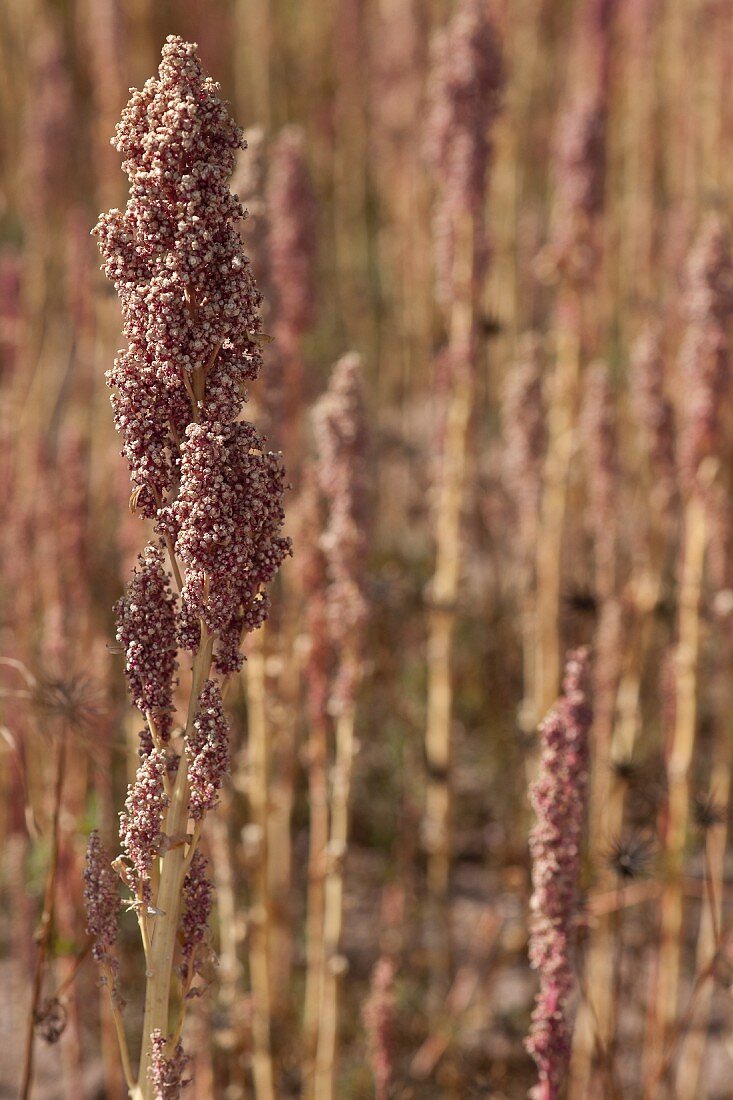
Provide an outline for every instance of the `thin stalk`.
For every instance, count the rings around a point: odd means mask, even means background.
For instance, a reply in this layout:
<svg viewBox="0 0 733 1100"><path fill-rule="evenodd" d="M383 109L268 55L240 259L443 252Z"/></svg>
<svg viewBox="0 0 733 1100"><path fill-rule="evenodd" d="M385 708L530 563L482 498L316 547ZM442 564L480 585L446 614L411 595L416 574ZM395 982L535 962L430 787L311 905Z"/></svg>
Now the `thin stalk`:
<svg viewBox="0 0 733 1100"><path fill-rule="evenodd" d="M721 941L722 931L721 927L724 865L727 831L724 824L707 833L704 854L704 891L708 906L703 906L698 933L696 955L698 971L702 968L705 959L718 950ZM678 1100L693 1100L702 1093L704 1059L709 1030L703 1025L688 1036L682 1047L676 1087ZM727 760L722 760L714 771L712 788L723 805L727 806L730 787L730 767ZM707 1019L713 992L713 983L708 983L700 990L696 1015L702 1021Z"/></svg>
<svg viewBox="0 0 733 1100"><path fill-rule="evenodd" d="M248 655L247 665L249 800L252 822L258 827L259 845L256 865L252 873L249 948L249 960L253 1007L252 1030L252 1067L257 1100L275 1100L271 1048L271 984L269 942L271 909L267 869L268 825L269 736L265 704L265 657L261 638L257 638Z"/></svg>
<svg viewBox="0 0 733 1100"><path fill-rule="evenodd" d="M468 433L475 393L474 364L465 360L471 351L474 322L473 293L472 289L474 257L473 220L467 216L460 224L456 242L456 266L450 330L450 351L455 357L456 373L447 411L441 475L436 506L436 563L431 588L432 605L428 625L427 658L427 716L425 746L428 773L425 810L425 838L428 861L428 925L432 940L430 966L434 1001L444 994L450 973L450 944L448 902L450 870L450 783L453 688L451 662L461 561L461 517L467 474Z"/></svg>
<svg viewBox="0 0 733 1100"><path fill-rule="evenodd" d="M314 1096L319 1100L333 1100L337 1054L338 980L343 968L339 952L343 917L344 868L349 836L349 806L354 754L354 709L352 705L341 714L336 721L336 756L333 776L330 835L328 845L328 868L325 882L321 992L314 1083Z"/></svg>
<svg viewBox="0 0 733 1100"><path fill-rule="evenodd" d="M306 938L306 983L304 1009L304 1033L308 1063L315 1055L318 1031L318 1019L323 971L323 932L325 883L329 826L327 772L328 734L327 724L324 720L312 722L310 727L308 773L310 821Z"/></svg>
<svg viewBox="0 0 733 1100"><path fill-rule="evenodd" d="M294 641L297 630L285 615L280 634L280 649L283 656L283 668L278 681L279 719L274 724L271 764L270 799L268 817L267 869L272 921L269 944L271 965L272 1011L276 1015L286 1000L290 984L293 952L292 900L293 894L292 821L297 753L297 722L300 675ZM297 592L291 592L290 608L301 606ZM284 599L289 594L285 588Z"/></svg>
<svg viewBox="0 0 733 1100"><path fill-rule="evenodd" d="M117 1040L123 1072L130 1096L136 1096L138 1091L133 1072L130 1056L120 1009L113 995L110 994L109 1002ZM108 968L105 968L107 984L107 988L111 991L114 985L115 977Z"/></svg>
<svg viewBox="0 0 733 1100"><path fill-rule="evenodd" d="M44 905L38 930L36 934L37 948L36 963L27 1022L22 1081L19 1095L21 1100L29 1100L33 1086L35 1029L53 929L60 840L60 819L66 768L67 746L67 730L62 728L58 745L51 830L51 849L44 895Z"/></svg>
<svg viewBox="0 0 733 1100"><path fill-rule="evenodd" d="M720 943L704 967L698 970L688 1002L684 1012L676 1018L658 1067L650 1076L643 1089L642 1100L655 1100L660 1087L666 1084L680 1050L680 1046L686 1035L693 1019L700 995L713 979L719 955L730 939L732 930L728 928L721 936Z"/></svg>
<svg viewBox="0 0 733 1100"><path fill-rule="evenodd" d="M228 1022L232 1022L231 1014L235 1006L240 969L238 954L237 905L232 854L229 841L229 829L230 803L227 799L225 813L220 809L209 825L209 843L215 874L219 923L219 1002L224 1008Z"/></svg>
<svg viewBox="0 0 733 1100"><path fill-rule="evenodd" d="M689 818L689 772L695 741L697 718L697 673L700 644L700 603L707 536L706 516L702 497L696 493L688 501L685 512L683 571L680 587L676 677L675 720L667 756L668 797L666 849L668 881L661 900L661 939L656 996L656 1033L648 1037L651 1050L662 1050L676 1018L678 997L683 906L681 883L682 865Z"/></svg>
<svg viewBox="0 0 733 1100"><path fill-rule="evenodd" d="M560 614L563 553L562 549L567 504L568 478L575 440L575 423L581 363L580 324L581 317L580 296L569 288L558 312L557 359L553 378L548 420L549 443L544 470L544 482L539 533L537 541L537 638L538 648L535 666L537 696L534 709L536 719L548 711L557 695L561 673L562 645L560 635Z"/></svg>

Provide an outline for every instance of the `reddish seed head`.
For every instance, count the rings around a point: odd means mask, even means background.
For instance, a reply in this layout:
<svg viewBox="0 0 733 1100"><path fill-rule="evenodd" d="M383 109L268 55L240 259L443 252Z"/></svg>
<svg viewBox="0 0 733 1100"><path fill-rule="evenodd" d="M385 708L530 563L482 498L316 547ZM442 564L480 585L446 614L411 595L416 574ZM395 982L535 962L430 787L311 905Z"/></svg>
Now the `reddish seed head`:
<svg viewBox="0 0 733 1100"><path fill-rule="evenodd" d="M363 638L368 612L364 588L365 583L367 487L366 478L367 427L361 380L361 362L356 354L348 354L336 364L327 390L314 409L313 419L318 455L318 482L327 504L328 521L322 539L327 571L327 615L331 637L339 657L339 668L331 698L331 708L338 712L351 704L361 672Z"/></svg>
<svg viewBox="0 0 733 1100"><path fill-rule="evenodd" d="M581 855L582 835L587 796L588 738L592 717L588 696L588 653L583 648L568 655L562 694L540 727L541 753L539 776L529 792L537 821L530 834L533 892L531 902L530 963L539 973L540 985L527 1046L538 1067L540 1084L551 1090L548 1094L554 1097L565 1072L570 1051L571 1031L567 1002L574 985L572 961Z"/></svg>
<svg viewBox="0 0 733 1100"><path fill-rule="evenodd" d="M198 850L194 856L183 884L183 905L181 921L181 952L184 982L190 982L194 974L199 973L204 962L208 956L208 951L201 951L206 945L208 930L208 924L213 902L213 887L206 874L207 861Z"/></svg>
<svg viewBox="0 0 733 1100"><path fill-rule="evenodd" d="M686 305L688 324L680 355L684 399L680 406L679 462L683 486L688 493L695 488L701 463L707 458L719 454L721 446L722 412L731 389L730 348L729 332L733 310L733 271L730 236L720 217L713 213L704 223L689 257L687 271Z"/></svg>
<svg viewBox="0 0 733 1100"><path fill-rule="evenodd" d="M596 362L590 366L585 377L581 425L587 467L590 514L594 535L596 566L600 596L604 598L611 596L615 564L617 519L619 508L618 496L619 482L617 421L613 394L606 363Z"/></svg>
<svg viewBox="0 0 733 1100"><path fill-rule="evenodd" d="M229 769L229 752L230 728L223 707L220 690L215 681L207 680L199 698L198 711L193 730L187 742L186 751L189 760L188 775L190 787L190 814L197 822L209 810L214 808L218 800L218 792Z"/></svg>
<svg viewBox="0 0 733 1100"><path fill-rule="evenodd" d="M629 364L632 401L635 415L642 430L645 448L648 458L654 496L663 512L667 513L675 501L678 490L675 451L675 431L674 412L665 390L666 369L661 327L652 322L645 327L633 344Z"/></svg>
<svg viewBox="0 0 733 1100"><path fill-rule="evenodd" d="M529 558L535 551L535 535L540 507L542 484L542 466L547 444L547 434L543 396L541 351L538 337L530 332L521 339L516 363L510 368L507 376L502 414L504 441L504 467L506 484L517 511L521 541L525 555Z"/></svg>
<svg viewBox="0 0 733 1100"><path fill-rule="evenodd" d="M129 786L124 810L120 814L120 842L133 868L138 896L146 900L150 898L150 872L153 861L160 851L162 839L162 828L163 814L169 800L165 792L164 781L167 774L167 760L165 754L158 750L153 750L140 762L134 783Z"/></svg>
<svg viewBox="0 0 733 1100"><path fill-rule="evenodd" d="M172 718L173 677L176 669L176 605L163 564L163 551L155 543L149 543L138 559L138 565L128 586L126 594L116 605L117 621L117 639L125 648L125 668L131 700L143 714L152 713L162 740L168 740Z"/></svg>
<svg viewBox="0 0 733 1100"><path fill-rule="evenodd" d="M315 312L316 205L312 182L306 158L306 142L304 133L299 127L289 126L282 131L273 145L267 193L267 204L270 227L269 245L272 284L277 303L278 334L287 342L299 339L313 324Z"/></svg>
<svg viewBox="0 0 733 1100"><path fill-rule="evenodd" d="M116 146L123 155L131 193L126 209L103 214L96 229L107 275L115 282L122 305L128 349L121 353L109 376L116 422L135 483L134 504L144 515L156 519L156 532L172 542L187 574L177 625L177 642L194 651L199 646L202 622L216 636L215 665L223 674L239 669L241 634L259 626L269 610L265 590L290 548L280 536L284 474L277 455L267 451L252 426L240 420L245 397L244 383L258 375L261 359L258 340L260 299L238 234L244 210L227 185L243 138L218 95L218 86L204 75L193 46L174 36L167 38L158 75L133 94L116 132ZM130 682L136 699L149 704L145 684ZM178 490L174 504L166 498L175 481Z"/></svg>
<svg viewBox="0 0 733 1100"><path fill-rule="evenodd" d="M266 451L252 426L244 422L225 426L215 423L190 424L182 450L180 491L172 512L178 531L176 550L186 567L182 645L197 649L199 638L197 619L202 618L210 631L222 635L216 658L220 672L233 671L242 662L238 655L241 633L256 629L266 617L267 607L261 590L270 583L290 548L290 542L278 534L284 518L282 503L285 476L278 455Z"/></svg>
<svg viewBox="0 0 733 1100"><path fill-rule="evenodd" d="M156 1030L151 1035L151 1062L149 1072L149 1076L153 1086L155 1100L179 1100L182 1088L186 1083L183 1079L183 1074L189 1059L184 1053L180 1040L176 1045L175 1050L171 1056L166 1056L167 1042L160 1031Z"/></svg>
<svg viewBox="0 0 733 1100"><path fill-rule="evenodd" d="M364 1006L362 1015L368 1042L375 1087L376 1100L387 1100L392 1074L394 1051L394 1023L395 1001L394 991L395 963L391 957L386 956L379 959L372 973L369 997Z"/></svg>
<svg viewBox="0 0 733 1100"><path fill-rule="evenodd" d="M84 874L84 898L87 915L87 931L94 941L92 952L95 959L117 971L118 965L114 952L117 939L119 905L118 880L111 866L110 859L97 830L93 830L89 836Z"/></svg>
<svg viewBox="0 0 733 1100"><path fill-rule="evenodd" d="M194 418L187 389L193 372L209 372L220 348L221 361L215 364L219 385L226 374L230 388L258 375L261 352L252 335L260 331L259 298L236 228L243 209L226 185L242 138L218 94L218 86L203 74L193 46L171 35L164 46L159 74L133 95L116 130L116 146L123 155L131 193L125 212L113 210L101 217L96 228L107 276L114 282L121 300L129 347L109 377L116 390L115 413L135 482L148 490L140 503L149 515L155 514L154 495L168 489L171 476L170 455L175 459L184 425ZM241 408L242 394L238 400L228 400L216 413L234 421Z"/></svg>
<svg viewBox="0 0 733 1100"><path fill-rule="evenodd" d="M461 0L449 25L436 37L433 48L433 66L429 86L430 102L426 146L426 154L440 188L435 216L436 268L440 301L449 302L452 293L455 241L458 223L468 214L473 217L476 243L483 245L483 210L492 151L491 128L499 113L504 74L501 48L498 36L482 0Z"/></svg>

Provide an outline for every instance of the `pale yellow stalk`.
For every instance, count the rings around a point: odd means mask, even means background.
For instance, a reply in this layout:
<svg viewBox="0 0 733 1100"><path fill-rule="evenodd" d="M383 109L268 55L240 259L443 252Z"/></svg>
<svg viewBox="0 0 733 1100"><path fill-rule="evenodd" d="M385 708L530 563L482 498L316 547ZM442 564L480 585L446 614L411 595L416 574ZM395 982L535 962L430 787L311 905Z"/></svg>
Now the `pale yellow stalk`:
<svg viewBox="0 0 733 1100"><path fill-rule="evenodd" d="M435 1000L449 979L450 955L448 904L450 865L450 790L452 695L451 657L461 565L461 518L467 474L468 432L475 394L474 364L461 359L472 346L474 318L472 289L474 257L473 220L468 214L457 227L454 288L451 312L450 345L458 360L447 412L440 479L435 507L436 552L435 569L430 591L431 607L428 625L427 658L427 714L425 746L428 773L424 821L424 831L428 862L428 922L431 942L429 963Z"/></svg>
<svg viewBox="0 0 733 1100"><path fill-rule="evenodd" d="M340 944L343 912L344 867L349 835L349 806L354 754L354 727L355 711L353 705L339 715L336 724L336 754L332 783L330 832L327 853L328 866L325 883L324 900L322 967L320 990L319 1021L314 1080L314 1100L334 1100L336 1094L334 1090L337 1055L338 983L346 965L340 953Z"/></svg>
<svg viewBox="0 0 733 1100"><path fill-rule="evenodd" d="M580 299L572 290L567 290L570 299L561 313L562 322L557 335L557 359L551 382L548 416L548 447L544 470L540 525L537 543L537 654L535 664L536 699L534 709L534 721L549 710L558 694L561 673L562 645L560 634L560 616L562 591L563 539L567 506L568 478L575 442L575 427L581 363L580 330ZM567 317L568 312L576 324Z"/></svg>
<svg viewBox="0 0 733 1100"><path fill-rule="evenodd" d="M327 770L328 734L326 721L311 723L309 738L309 759L308 768L310 825L306 937L306 961L307 965L303 1028L307 1059L306 1068L307 1094L312 1095L312 1072L308 1086L308 1068L316 1050L323 975L323 928L326 866L329 826Z"/></svg>
<svg viewBox="0 0 733 1100"><path fill-rule="evenodd" d="M700 645L700 603L707 537L707 528L704 502L697 492L688 501L685 510L683 566L679 597L675 708L675 720L667 756L668 802L668 821L665 848L668 879L661 901L661 935L655 1003L655 1014L647 1041L649 1055L656 1063L672 1030L677 1016L683 907L681 879L683 859L689 819L689 772L695 741L697 718L697 674Z"/></svg>
<svg viewBox="0 0 733 1100"><path fill-rule="evenodd" d="M258 847L256 862L251 875L251 894L249 938L249 963L252 992L252 1069L257 1100L275 1100L271 1051L271 987L269 941L271 909L269 892L267 851L268 847L269 734L266 710L265 665L264 643L261 636L255 638L246 662L248 710L248 795L252 824L257 827Z"/></svg>

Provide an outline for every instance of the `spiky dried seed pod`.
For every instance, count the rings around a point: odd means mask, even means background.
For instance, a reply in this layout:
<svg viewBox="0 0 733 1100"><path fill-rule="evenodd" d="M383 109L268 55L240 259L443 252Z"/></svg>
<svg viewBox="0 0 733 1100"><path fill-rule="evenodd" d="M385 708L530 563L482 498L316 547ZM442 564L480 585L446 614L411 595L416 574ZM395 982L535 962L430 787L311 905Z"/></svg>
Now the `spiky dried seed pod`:
<svg viewBox="0 0 733 1100"><path fill-rule="evenodd" d="M647 872L651 858L652 850L649 840L634 834L616 838L610 846L606 861L609 868L615 875L620 882L629 882L642 876Z"/></svg>

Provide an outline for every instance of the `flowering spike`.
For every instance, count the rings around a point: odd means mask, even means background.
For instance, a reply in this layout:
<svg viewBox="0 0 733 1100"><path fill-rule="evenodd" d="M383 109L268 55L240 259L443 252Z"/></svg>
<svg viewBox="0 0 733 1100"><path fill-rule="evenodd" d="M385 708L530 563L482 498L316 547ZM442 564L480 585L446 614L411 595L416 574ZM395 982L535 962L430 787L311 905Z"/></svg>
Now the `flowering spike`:
<svg viewBox="0 0 733 1100"><path fill-rule="evenodd" d="M138 565L128 586L127 593L116 605L117 621L117 639L125 648L126 659L125 668L131 700L143 714L152 713L161 739L167 741L170 734L173 687L173 678L176 668L176 601L171 591L168 576L163 567L163 553L159 546L149 543L138 559Z"/></svg>
<svg viewBox="0 0 733 1100"><path fill-rule="evenodd" d="M367 448L366 417L362 392L360 357L352 353L343 357L334 368L327 392L319 400L313 414L318 454L318 476L320 488L328 503L329 518L322 540L328 574L327 613L331 637L339 656L339 668L331 698L331 708L338 712L352 703L361 667L361 654L368 611L364 590L366 504L365 456Z"/></svg>
<svg viewBox="0 0 733 1100"><path fill-rule="evenodd" d="M629 363L631 394L635 414L644 434L644 442L648 457L653 492L663 512L668 514L677 497L677 477L675 453L675 428L673 407L665 392L665 364L661 327L652 322L646 326L634 342Z"/></svg>
<svg viewBox="0 0 733 1100"><path fill-rule="evenodd" d="M152 1056L149 1072L149 1076L153 1086L155 1100L179 1100L182 1088L186 1083L183 1079L183 1074L189 1059L184 1053L182 1045L179 1040L171 1057L166 1055L167 1041L157 1028L151 1035Z"/></svg>
<svg viewBox="0 0 733 1100"><path fill-rule="evenodd" d="M195 620L201 617L210 631L224 636L217 662L221 671L228 672L239 666L238 652L241 633L258 628L268 610L260 591L271 581L290 548L289 540L277 536L283 520L282 500L284 474L278 455L263 450L263 444L250 424L241 423L225 426L214 423L190 425L182 451L180 492L172 510L179 531L175 549L188 568L183 594L191 625L182 638L183 644L195 649L199 641Z"/></svg>
<svg viewBox="0 0 733 1100"><path fill-rule="evenodd" d="M189 760L190 814L195 821L200 820L206 812L216 806L222 782L229 769L229 747L230 731L228 721L224 712L219 687L215 681L207 679L199 698L198 711L193 730L187 742L186 751Z"/></svg>
<svg viewBox="0 0 733 1100"><path fill-rule="evenodd" d="M203 74L193 45L171 35L165 44L158 76L134 93L116 130L116 143L132 186L127 208L102 215L96 228L107 276L115 283L122 305L129 350L121 355L108 381L115 389L116 420L136 484L144 490L140 503L148 516L155 513L155 499L169 488L182 430L204 401L210 372L214 391L225 384L228 400L218 402L217 413L232 422L240 411L244 393L233 388L257 375L262 360L255 335L261 331L258 293L236 229L243 209L226 185L243 138L218 95L218 86Z"/></svg>
<svg viewBox="0 0 733 1100"><path fill-rule="evenodd" d="M567 1003L574 984L572 952L578 897L582 833L587 798L588 740L592 714L588 699L588 652L582 648L569 654L566 666L563 693L540 727L542 751L538 778L531 788L530 796L537 820L530 835L533 890L531 902L530 964L539 972L540 986L527 1047L537 1065L541 1082L548 1090L545 1095L555 1097L564 1074L570 1050L571 1032Z"/></svg>
<svg viewBox="0 0 733 1100"><path fill-rule="evenodd" d="M134 783L129 786L124 810L120 815L120 838L122 846L135 871L138 896L148 901L150 894L150 871L154 858L159 854L162 840L162 823L163 813L169 801L165 789L165 781L167 773L167 759L165 753L159 750L153 750L140 762Z"/></svg>
<svg viewBox="0 0 733 1100"><path fill-rule="evenodd" d="M617 424L613 393L606 363L599 361L590 366L585 378L585 389L581 420L588 473L588 482L591 520L594 532L596 566L600 597L606 598L611 596L615 564L619 477Z"/></svg>
<svg viewBox="0 0 733 1100"><path fill-rule="evenodd" d="M535 534L540 505L542 486L542 467L547 445L547 432L543 398L542 369L539 340L535 334L529 332L521 339L517 363L510 368L507 378L502 413L504 441L504 466L507 486L514 502L518 517L520 537L525 556L528 560L535 551Z"/></svg>
<svg viewBox="0 0 733 1100"><path fill-rule="evenodd" d="M201 955L201 947L205 943L208 932L208 924L213 902L213 887L206 874L207 861L198 850L194 856L183 884L183 907L181 921L181 941L182 975L184 986L188 987L196 974L200 973L204 959Z"/></svg>
<svg viewBox="0 0 733 1100"><path fill-rule="evenodd" d="M729 330L733 313L733 268L730 237L720 217L714 213L704 223L690 255L687 270L687 305L688 325L680 354L680 359L685 395L682 411L680 439L680 470L684 486L688 492L695 486L700 465L706 457L715 455L720 448L721 416L725 396L729 395L731 383Z"/></svg>
<svg viewBox="0 0 733 1100"><path fill-rule="evenodd" d="M104 965L116 975L119 966L115 953L118 928L118 914L120 903L117 878L111 866L110 859L97 830L93 830L89 836L84 874L84 898L87 915L87 930L93 941L92 953L97 962Z"/></svg>
<svg viewBox="0 0 733 1100"><path fill-rule="evenodd" d="M435 38L426 155L441 188L435 216L436 268L439 300L450 302L454 275L454 258L457 227L467 213L472 216L476 243L483 253L483 207L492 152L491 127L499 113L501 93L505 80L500 41L483 0L461 0L449 25Z"/></svg>
<svg viewBox="0 0 733 1100"><path fill-rule="evenodd" d="M315 271L316 213L313 187L305 155L305 135L299 126L289 126L282 130L273 146L270 174L267 191L267 203L270 222L270 258L273 287L277 302L278 337L287 343L286 352L313 324L315 312Z"/></svg>

